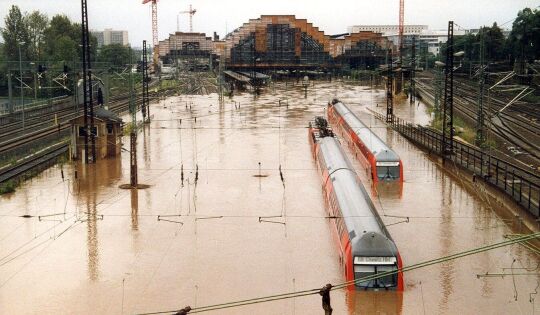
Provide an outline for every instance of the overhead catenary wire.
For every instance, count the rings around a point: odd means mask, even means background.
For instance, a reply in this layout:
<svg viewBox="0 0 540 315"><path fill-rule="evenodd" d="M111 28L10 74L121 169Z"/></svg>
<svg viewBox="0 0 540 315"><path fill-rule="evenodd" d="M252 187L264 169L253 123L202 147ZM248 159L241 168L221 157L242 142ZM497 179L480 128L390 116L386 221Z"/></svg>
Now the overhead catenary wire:
<svg viewBox="0 0 540 315"><path fill-rule="evenodd" d="M514 244L518 244L527 241L540 238L540 232L538 233L528 234L507 240L468 250L454 254L429 260L395 270L376 274L369 276L360 278L335 285L332 286L330 290L335 290L342 289L360 282L368 281L396 274L400 272L405 272L426 267L444 262L488 251ZM320 288L311 289L267 296L217 304L191 308L188 313L199 313L229 308L280 300L312 295L319 294ZM137 315L152 315L178 313L181 309L176 310L158 311L154 312L140 313Z"/></svg>

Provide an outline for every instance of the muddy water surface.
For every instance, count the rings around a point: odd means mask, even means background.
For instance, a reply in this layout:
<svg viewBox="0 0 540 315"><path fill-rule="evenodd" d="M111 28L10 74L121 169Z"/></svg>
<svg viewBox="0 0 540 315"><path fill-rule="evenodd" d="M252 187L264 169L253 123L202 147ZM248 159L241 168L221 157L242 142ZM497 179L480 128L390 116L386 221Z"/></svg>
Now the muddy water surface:
<svg viewBox="0 0 540 315"><path fill-rule="evenodd" d="M193 307L320 287L327 283L340 283L344 280L330 232L333 227L325 217L320 181L307 140L307 122L316 115L324 115L325 104L334 97L344 100L401 156L405 165L405 182L402 187L383 185L373 189L359 164L355 164L397 244L406 266L502 240L505 234L520 232L514 223L503 220L492 210L490 200L464 188L460 181L447 176L427 155L371 117L367 108L381 111L385 103L384 91L339 83L317 82L305 100L301 88L279 83L256 100L249 94L237 95L220 106L216 95L171 97L152 106L153 121L138 134L139 182L151 186L143 190L124 190L117 187L129 182L129 155L124 151L122 158L105 160L86 167L76 163L51 168L10 195L0 197L0 314L126 314L173 310L189 305ZM538 260L528 251L516 245L405 273L405 292L332 292L332 305L336 314L531 314L540 307L533 294L538 284ZM322 314L320 296L312 296L217 311L216 314ZM429 121L422 104L410 106L408 102L396 105L395 113L403 118L423 124ZM514 276L477 278L477 274L514 272Z"/></svg>

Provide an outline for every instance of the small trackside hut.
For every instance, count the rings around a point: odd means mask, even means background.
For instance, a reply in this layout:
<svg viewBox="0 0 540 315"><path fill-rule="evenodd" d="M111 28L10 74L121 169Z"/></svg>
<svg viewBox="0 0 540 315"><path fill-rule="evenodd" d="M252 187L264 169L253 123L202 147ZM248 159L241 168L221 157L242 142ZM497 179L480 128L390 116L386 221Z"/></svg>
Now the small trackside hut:
<svg viewBox="0 0 540 315"><path fill-rule="evenodd" d="M94 127L92 132L95 136L96 154L96 159L102 159L119 155L122 147L122 119L114 113L101 107L96 107L94 110ZM85 147L84 142L85 131L84 118L84 114L70 120L71 130L71 158L84 160L83 159Z"/></svg>

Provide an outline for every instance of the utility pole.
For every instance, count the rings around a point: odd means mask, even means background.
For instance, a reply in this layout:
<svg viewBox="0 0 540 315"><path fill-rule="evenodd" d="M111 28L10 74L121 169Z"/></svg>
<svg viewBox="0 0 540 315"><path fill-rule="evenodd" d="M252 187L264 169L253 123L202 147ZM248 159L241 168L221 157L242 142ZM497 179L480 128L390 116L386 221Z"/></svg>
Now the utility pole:
<svg viewBox="0 0 540 315"><path fill-rule="evenodd" d="M9 68L7 73L8 91L9 108L9 112L11 115L14 111L14 102L13 98L12 81L12 76L13 76L10 69Z"/></svg>
<svg viewBox="0 0 540 315"><path fill-rule="evenodd" d="M404 0L399 0L399 23L398 27L399 53L399 57L398 68L402 69L399 73L399 77L396 81L396 87L397 93L401 93L403 89L403 85L404 79L402 67L403 67L404 45Z"/></svg>
<svg viewBox="0 0 540 315"><path fill-rule="evenodd" d="M178 46L177 48L178 40L176 34L171 38L174 38L174 52L173 54L174 58L175 76L175 80L179 81L179 69L178 58L179 60L178 51Z"/></svg>
<svg viewBox="0 0 540 315"><path fill-rule="evenodd" d="M129 112L131 116L132 122L132 123L136 123L136 107L134 93L134 87L133 76L132 71L133 73L133 66L132 49L133 48L129 47L129 55L130 53L129 60L129 78L128 82L129 86Z"/></svg>
<svg viewBox="0 0 540 315"><path fill-rule="evenodd" d="M252 45L251 44L252 51L252 55L253 59L252 64L253 68L252 73L252 78L253 84L252 82L254 93L254 99L256 99L258 91L258 84L256 76L256 64L257 60L256 47L255 48L256 43L256 39L254 36L254 41Z"/></svg>
<svg viewBox="0 0 540 315"><path fill-rule="evenodd" d="M480 37L481 35L480 48L480 63L478 89L479 87L478 98L478 111L477 115L476 138L476 145L481 146L485 142L486 138L485 128L484 123L484 117L483 102L484 96L485 74L485 67L484 63L485 53L485 46L484 35L481 30Z"/></svg>
<svg viewBox="0 0 540 315"><path fill-rule="evenodd" d="M24 99L24 93L22 67L22 66L21 45L25 43L23 42L18 42L19 62L20 90L20 96L22 108L22 126L23 132L25 129L25 115L24 108L25 110Z"/></svg>
<svg viewBox="0 0 540 315"><path fill-rule="evenodd" d="M411 59L410 80L410 102L412 105L415 101L415 79L416 59L416 49L415 36L413 36L412 39Z"/></svg>
<svg viewBox="0 0 540 315"><path fill-rule="evenodd" d="M88 27L88 17L87 0L81 0L82 14L82 22L81 26L82 32L82 51L83 79L84 110L85 137L84 135L85 143L85 155L84 159L86 164L89 162L88 153L88 134L90 133L91 148L92 156L92 162L95 163L96 161L95 139L94 126L93 96L92 89L92 78L90 48L90 37Z"/></svg>
<svg viewBox="0 0 540 315"><path fill-rule="evenodd" d="M143 81L142 85L143 85L142 93L143 91L142 104L142 111L143 123L149 122L150 120L149 114L148 117L148 122L147 119L147 109L149 106L149 85L148 66L147 51L147 47L146 40L143 40L143 58L142 63Z"/></svg>
<svg viewBox="0 0 540 315"><path fill-rule="evenodd" d="M446 46L445 82L444 100L443 107L443 113L442 132L443 134L441 146L441 154L443 165L445 161L445 158L453 153L453 138L454 134L453 121L453 89L454 55L454 50L453 31L454 25L453 21L449 21L448 26L448 38Z"/></svg>
<svg viewBox="0 0 540 315"><path fill-rule="evenodd" d="M132 70L133 66L132 53L131 46L129 49L130 56L129 73L129 90L130 92L129 105L132 123L130 134L130 184L132 188L137 188L138 184L137 163L136 147L137 139L137 134L136 107L134 93L134 87Z"/></svg>
<svg viewBox="0 0 540 315"><path fill-rule="evenodd" d="M392 51L391 49L387 52L389 52L389 57L390 55L388 66L388 72L386 85L387 91L387 105L386 122L389 123L393 123L394 118L393 109L393 74L392 55Z"/></svg>

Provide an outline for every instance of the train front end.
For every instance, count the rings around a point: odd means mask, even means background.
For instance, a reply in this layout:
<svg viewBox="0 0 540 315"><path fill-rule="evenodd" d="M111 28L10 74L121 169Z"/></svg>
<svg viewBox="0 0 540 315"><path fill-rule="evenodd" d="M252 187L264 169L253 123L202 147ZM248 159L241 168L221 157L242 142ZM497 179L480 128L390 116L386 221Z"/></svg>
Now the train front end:
<svg viewBox="0 0 540 315"><path fill-rule="evenodd" d="M403 286L402 261L393 240L378 232L366 232L355 240L352 245L352 260L354 275L354 289L359 290L390 290L403 291Z"/></svg>

